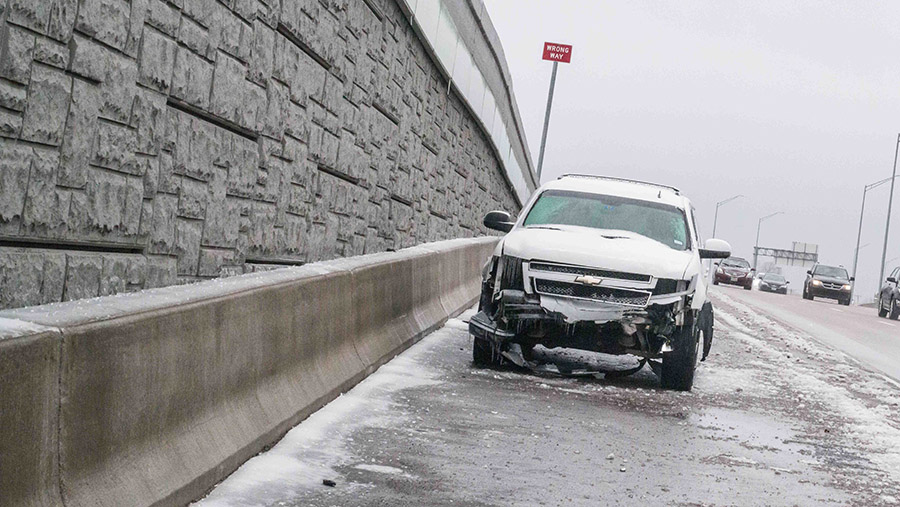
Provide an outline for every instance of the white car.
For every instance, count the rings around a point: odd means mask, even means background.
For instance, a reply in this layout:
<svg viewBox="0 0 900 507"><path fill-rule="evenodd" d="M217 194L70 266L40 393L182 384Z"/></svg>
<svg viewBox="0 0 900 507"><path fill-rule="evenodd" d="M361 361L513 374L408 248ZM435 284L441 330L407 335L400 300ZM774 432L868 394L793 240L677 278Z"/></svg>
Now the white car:
<svg viewBox="0 0 900 507"><path fill-rule="evenodd" d="M707 283L700 260L729 257L731 248L725 241L710 239L701 247L691 202L674 187L608 177L568 175L539 187L514 223L507 212L493 211L485 215L485 226L508 233L498 244L491 260L485 265L479 311L470 321L469 329L474 338L473 355L475 363L497 365L505 359L521 365L530 365L533 346L574 348L612 354L631 354L641 358L641 367L648 360L666 388L691 390L696 364L707 356L712 340L713 321L712 306L707 299Z"/></svg>

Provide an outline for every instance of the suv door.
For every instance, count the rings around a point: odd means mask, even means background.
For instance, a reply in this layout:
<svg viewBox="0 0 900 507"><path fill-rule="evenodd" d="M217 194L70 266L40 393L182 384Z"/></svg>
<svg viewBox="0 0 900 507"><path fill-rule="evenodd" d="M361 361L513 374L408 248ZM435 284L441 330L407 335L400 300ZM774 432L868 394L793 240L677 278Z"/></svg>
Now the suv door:
<svg viewBox="0 0 900 507"><path fill-rule="evenodd" d="M897 294L897 277L900 276L900 267L896 268L889 274L888 279L893 279L893 282L885 281L882 290L882 299L885 301L890 301L893 296L894 298Z"/></svg>

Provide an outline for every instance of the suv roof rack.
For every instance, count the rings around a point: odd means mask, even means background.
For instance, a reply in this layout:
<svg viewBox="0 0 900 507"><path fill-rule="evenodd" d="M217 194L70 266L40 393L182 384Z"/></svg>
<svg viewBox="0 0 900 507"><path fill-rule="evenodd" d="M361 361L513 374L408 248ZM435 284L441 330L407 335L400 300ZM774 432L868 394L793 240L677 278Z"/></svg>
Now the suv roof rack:
<svg viewBox="0 0 900 507"><path fill-rule="evenodd" d="M667 189L673 191L676 195L680 195L680 190L676 187L668 185L660 184L639 180L618 177L594 175L584 174L570 173L568 174L564 174L557 179L561 179L570 177L575 178L582 178L599 179L604 180L625 182L649 186Z"/></svg>

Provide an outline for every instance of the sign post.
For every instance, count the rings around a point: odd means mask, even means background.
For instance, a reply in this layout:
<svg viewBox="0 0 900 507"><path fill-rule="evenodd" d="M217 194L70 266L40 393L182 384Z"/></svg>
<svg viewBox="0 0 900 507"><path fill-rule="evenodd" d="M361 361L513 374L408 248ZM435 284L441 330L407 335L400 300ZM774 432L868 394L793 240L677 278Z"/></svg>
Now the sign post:
<svg viewBox="0 0 900 507"><path fill-rule="evenodd" d="M545 115L537 169L537 176L538 184L540 184L541 174L551 109L557 72L558 62L570 63L572 50L572 45L545 42L543 50L543 60L548 60L553 62L553 66L547 103Z"/></svg>

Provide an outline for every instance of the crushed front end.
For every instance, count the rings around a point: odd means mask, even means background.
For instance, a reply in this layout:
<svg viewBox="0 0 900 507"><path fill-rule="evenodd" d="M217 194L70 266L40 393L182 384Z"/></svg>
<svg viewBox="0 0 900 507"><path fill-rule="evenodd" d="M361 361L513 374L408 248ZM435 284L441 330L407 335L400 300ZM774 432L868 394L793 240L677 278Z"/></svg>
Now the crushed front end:
<svg viewBox="0 0 900 507"><path fill-rule="evenodd" d="M526 358L533 347L539 344L547 348L564 347L611 354L630 354L646 359L656 359L672 349L671 339L690 311L690 301L695 288L692 281L658 278L650 274L616 271L534 260L529 261L509 256L495 256L485 267L479 311L470 321L469 330L476 340L484 340L498 354L517 343Z"/></svg>

